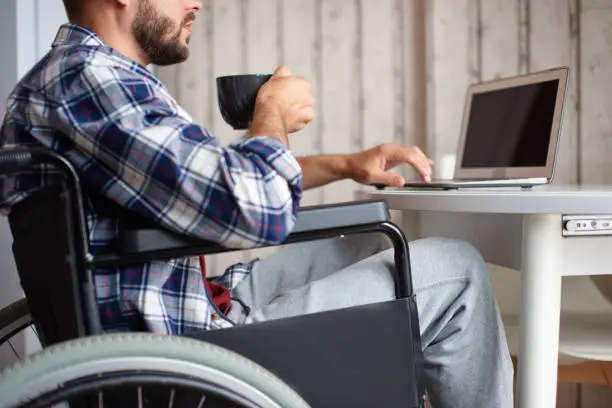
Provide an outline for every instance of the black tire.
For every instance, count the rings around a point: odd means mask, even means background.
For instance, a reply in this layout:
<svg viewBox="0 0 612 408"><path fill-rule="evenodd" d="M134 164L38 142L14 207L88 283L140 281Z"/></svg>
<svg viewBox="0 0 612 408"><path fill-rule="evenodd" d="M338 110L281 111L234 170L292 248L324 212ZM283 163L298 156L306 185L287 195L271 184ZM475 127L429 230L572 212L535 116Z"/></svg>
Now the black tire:
<svg viewBox="0 0 612 408"><path fill-rule="evenodd" d="M28 305L25 298L24 298L5 307L0 310L0 346L16 334L25 329L33 324Z"/></svg>
<svg viewBox="0 0 612 408"><path fill-rule="evenodd" d="M160 387L185 378L207 386L209 390L225 391L224 397L232 395L239 397L236 401L249 401L240 406L264 408L309 408L308 404L288 386L268 371L248 359L215 345L191 339L173 336L140 333L136 334L112 334L79 339L52 346L6 369L0 376L0 408L13 408L38 405L28 405L35 401L48 401L42 406L52 406L67 399L59 399L58 395L68 399L70 388L77 384L82 387L87 380L95 387L105 378L126 379L132 374L140 375L147 374L158 376Z"/></svg>

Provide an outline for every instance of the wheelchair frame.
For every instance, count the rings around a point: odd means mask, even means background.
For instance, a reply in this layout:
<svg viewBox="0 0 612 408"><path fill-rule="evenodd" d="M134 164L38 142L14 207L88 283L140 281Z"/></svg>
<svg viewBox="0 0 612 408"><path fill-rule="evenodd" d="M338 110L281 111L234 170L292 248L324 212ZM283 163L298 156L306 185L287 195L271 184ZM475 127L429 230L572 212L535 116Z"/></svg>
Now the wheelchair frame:
<svg viewBox="0 0 612 408"><path fill-rule="evenodd" d="M14 207L8 216L15 239L13 248L23 286L30 305L32 316L45 346L78 338L103 334L98 314L93 274L95 268L123 265L181 257L235 251L213 243L186 237L163 229L131 214L123 214L116 251L95 255L90 252L81 185L77 172L68 160L56 153L43 149L16 148L0 150L0 175L6 175L33 168L38 165L51 165L64 175L60 190L42 190ZM299 342L303 335L291 336L291 330L306 326L325 335L318 336L332 346L343 340L338 332L352 333L357 339L368 335L361 324L355 324L360 319L375 321L382 312L389 318L385 323L392 325L401 318L406 326L400 336L410 356L402 362L411 361L413 366L404 368L412 382L414 398L409 407L423 407L425 385L422 373L422 356L415 296L412 285L408 244L402 231L390 221L386 203L379 201L365 201L339 205L321 205L301 209L295 227L283 244L289 244L352 234L376 232L385 234L391 240L395 253L396 273L394 277L397 301L379 305L370 305L251 325L244 327L189 335L205 341L226 346L265 366L270 364L285 377L293 375L289 367L283 367L260 350L246 349L241 342L247 337L234 335L238 330L256 337L263 329L269 341L273 341L281 335ZM50 247L43 258L61 270L61 276L41 280L40 261L30 255L48 240L50 235L36 233L41 229L58 232L64 236ZM397 348L401 347L392 330L384 340ZM54 318L60 311L74 317L68 321ZM297 389L311 399L316 391L305 388ZM341 361L350 362L359 351L353 350ZM49 200L49 208L37 208L38 200ZM362 341L357 347L362 353L365 345ZM394 386L398 390L402 383L400 378ZM292 382L305 380L297 376ZM334 330L335 325L339 325L342 330ZM53 203L54 196L62 198ZM335 356L343 354L335 349ZM286 356L295 350L286 350Z"/></svg>

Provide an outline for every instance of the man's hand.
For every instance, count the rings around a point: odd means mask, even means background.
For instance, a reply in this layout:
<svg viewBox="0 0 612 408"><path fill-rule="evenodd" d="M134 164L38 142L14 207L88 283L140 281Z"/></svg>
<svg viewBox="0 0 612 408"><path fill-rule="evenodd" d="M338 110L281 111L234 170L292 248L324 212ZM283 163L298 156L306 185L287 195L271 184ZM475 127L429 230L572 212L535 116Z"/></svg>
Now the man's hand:
<svg viewBox="0 0 612 408"><path fill-rule="evenodd" d="M250 134L252 136L267 136L278 137L287 144L287 134L296 132L304 128L309 122L313 120L315 115L314 111L315 99L312 93L312 85L304 78L293 76L290 70L285 67L279 67L269 81L260 88L257 97L253 122Z"/></svg>
<svg viewBox="0 0 612 408"><path fill-rule="evenodd" d="M433 163L418 147L404 147L388 143L349 156L349 162L348 171L351 178L358 182L366 184L382 184L397 187L402 187L406 180L399 174L388 171L401 164L408 164L415 168L425 182L431 182L432 169L431 167Z"/></svg>

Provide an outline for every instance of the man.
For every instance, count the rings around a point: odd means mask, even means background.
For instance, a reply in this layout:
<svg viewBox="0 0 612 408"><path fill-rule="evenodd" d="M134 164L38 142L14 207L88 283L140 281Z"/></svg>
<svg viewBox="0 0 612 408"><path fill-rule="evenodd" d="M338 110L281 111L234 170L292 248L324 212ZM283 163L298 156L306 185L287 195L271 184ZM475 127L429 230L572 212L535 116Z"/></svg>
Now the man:
<svg viewBox="0 0 612 408"><path fill-rule="evenodd" d="M60 28L49 54L26 75L9 98L8 109L0 134L0 146L39 145L58 151L75 165L86 188L171 230L238 248L282 242L293 226L303 189L315 188L347 177L363 183L403 184L402 177L387 171L404 162L413 166L427 182L431 173L431 161L418 149L387 144L352 155L294 158L288 150L289 135L305 127L314 118L314 101L309 83L282 66L258 94L254 120L247 138L224 148L212 134L192 121L163 86L145 67L150 64L167 65L184 61L189 54L190 27L202 5L200 0L64 0L71 23ZM118 269L96 271L96 287L103 327L108 331L144 330L173 334L210 329L385 300L394 298L392 278L393 256L378 239L340 238L324 242L287 247L266 259L232 266L214 285L205 283L205 264L202 258L177 259ZM503 331L483 261L473 247L457 241L428 239L410 243L426 368L428 392L435 407L512 407L512 367ZM113 240L116 220L102 213L89 199L87 212L93 250L101 250ZM3 179L0 184L0 207L7 209L39 186L39 178Z"/></svg>

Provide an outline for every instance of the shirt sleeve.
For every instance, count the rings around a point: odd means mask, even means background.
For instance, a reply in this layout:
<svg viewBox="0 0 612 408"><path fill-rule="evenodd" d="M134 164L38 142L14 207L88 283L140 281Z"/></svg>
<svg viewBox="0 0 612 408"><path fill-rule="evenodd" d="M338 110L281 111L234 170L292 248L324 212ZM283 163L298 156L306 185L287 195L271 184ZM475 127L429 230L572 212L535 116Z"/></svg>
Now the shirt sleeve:
<svg viewBox="0 0 612 408"><path fill-rule="evenodd" d="M234 248L246 248L262 244L276 244L282 242L294 225L302 192L300 166L292 155L278 139L263 137L246 139L224 147L220 146L218 139L192 121L171 97L163 86L152 77L120 68L102 65L88 64L71 74L64 76L62 93L63 99L58 102L54 117L55 127L69 138L71 147L64 152L77 166L84 184L121 205L159 223L172 230Z"/></svg>

